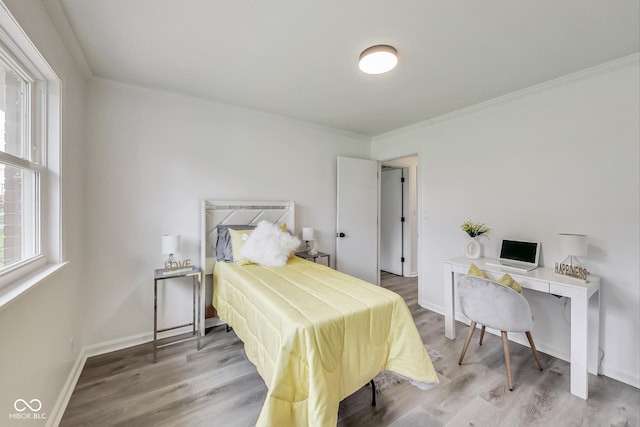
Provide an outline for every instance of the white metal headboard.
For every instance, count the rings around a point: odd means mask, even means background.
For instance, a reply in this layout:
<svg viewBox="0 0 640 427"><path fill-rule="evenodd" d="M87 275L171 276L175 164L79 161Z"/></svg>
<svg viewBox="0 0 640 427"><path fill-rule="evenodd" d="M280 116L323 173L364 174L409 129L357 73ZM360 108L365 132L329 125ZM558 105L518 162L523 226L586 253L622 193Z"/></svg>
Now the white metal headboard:
<svg viewBox="0 0 640 427"><path fill-rule="evenodd" d="M217 225L221 224L236 225L255 225L263 219L278 224L285 223L288 229L295 233L295 203L291 201L218 201L202 200L201 205L201 258L200 262L205 275L212 274L215 261L215 248L217 236Z"/></svg>

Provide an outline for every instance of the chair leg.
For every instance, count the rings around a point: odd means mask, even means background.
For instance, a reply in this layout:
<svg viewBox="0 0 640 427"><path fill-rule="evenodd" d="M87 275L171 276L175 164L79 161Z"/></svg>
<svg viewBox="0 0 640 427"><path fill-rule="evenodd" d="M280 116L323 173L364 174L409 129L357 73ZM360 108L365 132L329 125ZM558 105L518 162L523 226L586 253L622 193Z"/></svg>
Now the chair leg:
<svg viewBox="0 0 640 427"><path fill-rule="evenodd" d="M527 331L526 334L527 337L535 359L540 370L544 370L536 348L531 334L530 331Z"/></svg>
<svg viewBox="0 0 640 427"><path fill-rule="evenodd" d="M459 360L459 365L461 365L465 354L468 348L471 339L473 334L476 327L476 323L475 321L471 321L466 339Z"/></svg>
<svg viewBox="0 0 640 427"><path fill-rule="evenodd" d="M508 383L508 386L511 391L513 390L512 375L511 373L510 360L507 332L505 331L501 331L502 338L503 344L503 349L506 366Z"/></svg>
<svg viewBox="0 0 640 427"><path fill-rule="evenodd" d="M480 336L479 345L482 345L484 335L485 331L485 325L482 325Z"/></svg>

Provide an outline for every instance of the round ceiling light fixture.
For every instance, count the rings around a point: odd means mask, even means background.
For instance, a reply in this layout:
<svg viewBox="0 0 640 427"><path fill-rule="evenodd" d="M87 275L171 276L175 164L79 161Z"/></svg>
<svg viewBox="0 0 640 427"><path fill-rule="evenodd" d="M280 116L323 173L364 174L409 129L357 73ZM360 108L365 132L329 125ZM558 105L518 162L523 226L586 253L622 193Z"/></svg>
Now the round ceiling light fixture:
<svg viewBox="0 0 640 427"><path fill-rule="evenodd" d="M387 45L376 45L366 49L360 54L359 65L360 70L369 74L380 74L385 73L393 69L396 65L398 61L397 56L397 51L394 47Z"/></svg>

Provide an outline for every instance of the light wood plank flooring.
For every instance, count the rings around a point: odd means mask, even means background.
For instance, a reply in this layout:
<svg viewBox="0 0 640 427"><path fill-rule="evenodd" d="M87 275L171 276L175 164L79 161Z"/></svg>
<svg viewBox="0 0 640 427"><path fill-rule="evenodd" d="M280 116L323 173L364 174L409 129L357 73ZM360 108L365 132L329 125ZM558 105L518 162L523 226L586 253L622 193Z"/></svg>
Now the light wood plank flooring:
<svg viewBox="0 0 640 427"><path fill-rule="evenodd" d="M479 348L476 335L461 367L457 362L467 329L466 325L457 323L455 342L444 338L444 316L419 307L417 301L417 279L409 279L383 273L382 285L400 294L406 300L440 377L440 385L424 392L405 382L389 383L377 397L377 407L370 407L371 391L367 386L347 398L340 405L339 426L391 426L395 427L448 426L640 426L640 390L605 377L590 376L590 397L587 402L569 394L569 364L541 353L544 371L538 370L529 348L510 342L511 361L514 378L514 391L508 391L500 338L487 333L483 345ZM200 351L196 352L193 340L162 348L158 354L158 363L152 364L152 347L150 343L88 359L61 422L61 426L251 426L255 424L267 391L254 366L245 358L242 344L231 331L227 334L223 326L208 331Z"/></svg>

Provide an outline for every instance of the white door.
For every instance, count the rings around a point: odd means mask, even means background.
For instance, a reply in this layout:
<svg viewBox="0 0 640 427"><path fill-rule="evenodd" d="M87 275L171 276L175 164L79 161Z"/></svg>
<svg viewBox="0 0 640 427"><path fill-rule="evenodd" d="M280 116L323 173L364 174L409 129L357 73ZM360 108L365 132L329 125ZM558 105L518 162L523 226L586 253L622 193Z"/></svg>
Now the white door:
<svg viewBox="0 0 640 427"><path fill-rule="evenodd" d="M337 208L336 269L375 284L379 284L378 255L378 174L379 166L376 161L344 157L337 157Z"/></svg>
<svg viewBox="0 0 640 427"><path fill-rule="evenodd" d="M380 184L381 186L380 217L380 270L399 275L403 275L403 170L399 168L387 169L382 168Z"/></svg>

